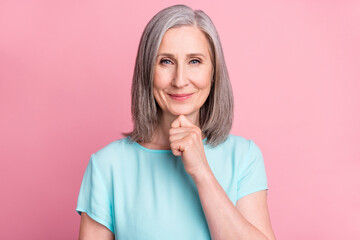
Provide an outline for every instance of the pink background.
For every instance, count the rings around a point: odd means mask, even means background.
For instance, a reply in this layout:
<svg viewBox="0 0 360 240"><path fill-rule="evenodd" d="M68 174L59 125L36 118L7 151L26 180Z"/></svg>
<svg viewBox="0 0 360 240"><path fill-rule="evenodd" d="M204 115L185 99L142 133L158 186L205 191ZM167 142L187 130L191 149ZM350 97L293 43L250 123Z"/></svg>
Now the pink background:
<svg viewBox="0 0 360 240"><path fill-rule="evenodd" d="M260 147L264 156L270 188L268 198L273 228L278 239L360 239L360 153L359 149L360 123L360 1L284 1L205 1L181 1L196 9L201 8L213 19L221 38L235 96L235 117L232 133L253 139ZM149 19L161 9L179 2L163 1L81 1L1 0L0 5L0 141L1 152L0 185L1 192L0 205L0 239L77 239L80 219L75 209L81 182L90 155L109 143L121 137L121 132L131 130L130 101L130 88L136 52L141 33Z"/></svg>

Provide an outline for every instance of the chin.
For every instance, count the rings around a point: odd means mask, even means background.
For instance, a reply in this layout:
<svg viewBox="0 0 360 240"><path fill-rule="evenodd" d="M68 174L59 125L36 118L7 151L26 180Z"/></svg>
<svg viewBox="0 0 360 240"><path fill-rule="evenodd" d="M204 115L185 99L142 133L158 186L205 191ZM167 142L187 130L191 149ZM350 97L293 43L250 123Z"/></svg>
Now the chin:
<svg viewBox="0 0 360 240"><path fill-rule="evenodd" d="M176 109L175 111L175 109L169 112L173 115L179 116L180 115L185 115L185 116L193 114L193 113L198 111L199 110L190 109L192 110L188 109Z"/></svg>

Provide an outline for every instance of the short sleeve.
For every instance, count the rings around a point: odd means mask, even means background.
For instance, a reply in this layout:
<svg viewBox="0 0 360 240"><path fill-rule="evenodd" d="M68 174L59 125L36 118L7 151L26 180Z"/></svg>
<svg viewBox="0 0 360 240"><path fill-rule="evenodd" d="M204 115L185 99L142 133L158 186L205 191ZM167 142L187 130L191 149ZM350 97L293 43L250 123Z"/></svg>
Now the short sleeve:
<svg viewBox="0 0 360 240"><path fill-rule="evenodd" d="M93 219L106 227L114 233L114 228L112 219L112 207L110 199L111 199L109 189L106 185L97 166L95 158L95 154L92 154L84 174L81 185L77 203L76 211L81 215L81 212L85 212Z"/></svg>
<svg viewBox="0 0 360 240"><path fill-rule="evenodd" d="M268 190L267 182L267 178L265 170L264 162L263 157L261 151L257 145L251 140L249 140L249 147L248 152L244 161L240 165L240 172L238 177L237 186L237 200L249 194L262 190Z"/></svg>

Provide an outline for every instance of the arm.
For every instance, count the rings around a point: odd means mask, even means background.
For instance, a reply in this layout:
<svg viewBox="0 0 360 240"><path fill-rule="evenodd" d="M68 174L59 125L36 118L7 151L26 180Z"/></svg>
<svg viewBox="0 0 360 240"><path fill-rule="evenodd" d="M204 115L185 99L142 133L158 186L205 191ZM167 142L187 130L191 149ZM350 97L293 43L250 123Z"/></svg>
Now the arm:
<svg viewBox="0 0 360 240"><path fill-rule="evenodd" d="M91 218L84 212L82 212L81 215L81 219L79 236L79 240L114 240L114 234L107 228L103 225L97 222Z"/></svg>
<svg viewBox="0 0 360 240"><path fill-rule="evenodd" d="M227 240L234 239L256 239L273 240L275 237L271 225L267 206L266 191L264 190L250 194L238 200L235 207L212 173L211 170L203 173L203 174L193 178L198 190L201 202L211 234L213 240L225 239Z"/></svg>
<svg viewBox="0 0 360 240"><path fill-rule="evenodd" d="M224 240L241 239L271 240L275 239L274 234L272 230L267 206L266 191L259 191L248 195L239 199L235 207L215 177L207 161L202 141L202 133L200 129L189 121L185 116L181 115L172 123L169 133L170 146L174 154L182 157L183 164L186 171L193 179L197 187L201 203L210 231L212 239L217 240L226 239Z"/></svg>

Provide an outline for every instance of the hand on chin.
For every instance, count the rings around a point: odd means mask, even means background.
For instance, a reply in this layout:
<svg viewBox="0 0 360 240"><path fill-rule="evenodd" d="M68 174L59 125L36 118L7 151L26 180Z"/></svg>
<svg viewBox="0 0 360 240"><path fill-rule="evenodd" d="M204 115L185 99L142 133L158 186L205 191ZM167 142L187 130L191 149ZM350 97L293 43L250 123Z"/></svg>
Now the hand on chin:
<svg viewBox="0 0 360 240"><path fill-rule="evenodd" d="M193 177L196 176L202 172L206 169L209 169L209 166L206 157L202 139L202 132L200 128L192 123L186 115L181 115L172 122L171 127L169 131L169 135L170 146L172 151L174 155L183 157L182 158L185 170Z"/></svg>

